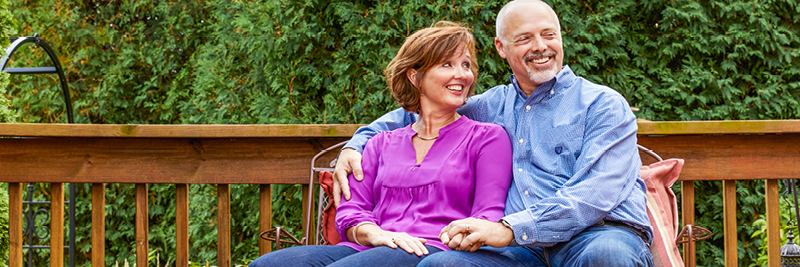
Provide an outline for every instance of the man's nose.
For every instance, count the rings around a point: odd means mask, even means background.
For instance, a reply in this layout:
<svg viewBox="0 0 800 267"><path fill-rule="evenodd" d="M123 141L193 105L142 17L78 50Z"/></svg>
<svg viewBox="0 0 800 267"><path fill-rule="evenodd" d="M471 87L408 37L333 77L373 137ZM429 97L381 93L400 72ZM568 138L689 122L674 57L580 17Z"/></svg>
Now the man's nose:
<svg viewBox="0 0 800 267"><path fill-rule="evenodd" d="M532 45L531 50L536 51L542 52L546 50L547 48L543 38L539 37L535 37L533 41L532 40Z"/></svg>

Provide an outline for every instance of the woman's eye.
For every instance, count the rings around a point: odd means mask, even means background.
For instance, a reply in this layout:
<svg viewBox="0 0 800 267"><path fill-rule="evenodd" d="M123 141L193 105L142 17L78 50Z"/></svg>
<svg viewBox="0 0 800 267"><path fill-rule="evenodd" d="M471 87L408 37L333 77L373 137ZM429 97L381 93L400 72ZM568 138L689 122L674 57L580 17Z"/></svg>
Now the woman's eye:
<svg viewBox="0 0 800 267"><path fill-rule="evenodd" d="M449 63L445 63L444 62L443 67L449 67L452 65Z"/></svg>

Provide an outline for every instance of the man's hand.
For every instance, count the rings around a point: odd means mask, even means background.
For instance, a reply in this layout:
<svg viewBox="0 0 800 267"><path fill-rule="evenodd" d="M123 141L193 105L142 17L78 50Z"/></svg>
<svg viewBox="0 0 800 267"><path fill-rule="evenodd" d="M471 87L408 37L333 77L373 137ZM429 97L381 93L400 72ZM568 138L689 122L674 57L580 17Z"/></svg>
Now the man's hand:
<svg viewBox="0 0 800 267"><path fill-rule="evenodd" d="M348 201L350 198L350 190L348 182L348 175L353 172L357 181L363 180L363 171L361 165L362 155L354 149L350 148L346 148L341 150L335 167L333 180L334 182L333 193L335 206L338 207L341 201L342 194Z"/></svg>
<svg viewBox="0 0 800 267"><path fill-rule="evenodd" d="M492 222L487 220L474 218L465 218L467 219L457 220L452 222L447 226L442 229L439 236L442 242L450 248L454 250L465 251L475 251L483 244L495 247L504 247L510 244L514 237L513 231L502 224L498 222Z"/></svg>

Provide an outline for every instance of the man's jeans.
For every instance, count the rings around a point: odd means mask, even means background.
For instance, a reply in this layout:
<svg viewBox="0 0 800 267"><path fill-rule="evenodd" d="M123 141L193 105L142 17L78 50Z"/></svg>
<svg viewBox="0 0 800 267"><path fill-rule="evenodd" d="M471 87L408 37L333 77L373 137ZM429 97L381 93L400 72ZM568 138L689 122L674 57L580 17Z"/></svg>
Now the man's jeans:
<svg viewBox="0 0 800 267"><path fill-rule="evenodd" d="M501 248L494 248L485 246L474 252L447 251L431 255L423 260L418 266L430 267L435 266L504 266L537 267L545 266L552 267L597 266L653 266L653 262L648 245L636 234L627 229L611 226L592 226L577 235L570 240L548 248L509 247Z"/></svg>
<svg viewBox="0 0 800 267"><path fill-rule="evenodd" d="M356 266L414 266L427 256L418 256L415 254L411 254L400 248L394 249L384 246L377 247L360 252L347 246L327 245L310 245L287 248L272 252L264 255L251 262L249 267L286 266L345 266L349 267ZM431 246L425 245L431 255L436 252L441 252L441 249Z"/></svg>

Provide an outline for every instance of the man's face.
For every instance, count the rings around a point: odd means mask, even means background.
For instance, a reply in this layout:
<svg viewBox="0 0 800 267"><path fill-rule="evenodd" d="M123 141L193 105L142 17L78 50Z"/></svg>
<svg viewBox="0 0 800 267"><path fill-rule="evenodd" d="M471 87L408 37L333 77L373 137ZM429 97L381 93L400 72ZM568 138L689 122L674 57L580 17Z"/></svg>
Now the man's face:
<svg viewBox="0 0 800 267"><path fill-rule="evenodd" d="M539 85L552 79L561 69L563 65L563 53L562 40L557 18L552 10L544 2L520 3L515 7L503 18L505 30L503 41L496 37L495 43L498 53L507 60L523 90L529 95Z"/></svg>

